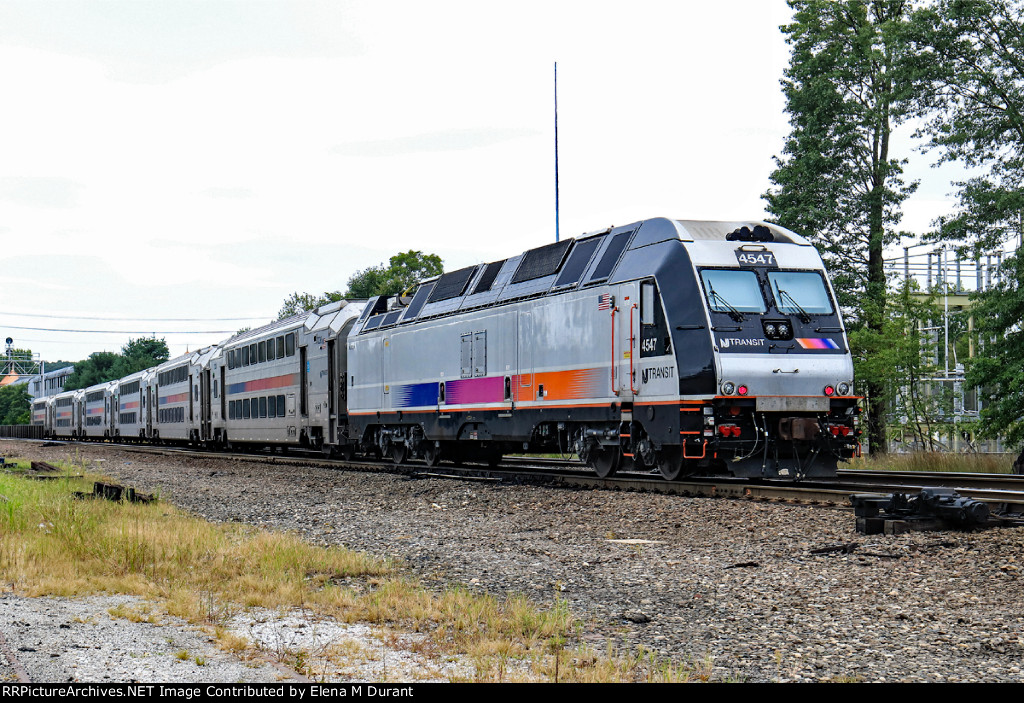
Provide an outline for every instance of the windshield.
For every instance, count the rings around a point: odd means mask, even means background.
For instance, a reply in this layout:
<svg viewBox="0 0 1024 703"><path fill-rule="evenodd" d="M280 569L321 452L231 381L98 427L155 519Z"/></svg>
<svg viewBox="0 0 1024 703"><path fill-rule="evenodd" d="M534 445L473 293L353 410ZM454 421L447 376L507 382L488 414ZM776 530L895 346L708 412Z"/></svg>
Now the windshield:
<svg viewBox="0 0 1024 703"><path fill-rule="evenodd" d="M833 308L821 275L816 272L775 271L767 273L778 311L783 314L832 314Z"/></svg>
<svg viewBox="0 0 1024 703"><path fill-rule="evenodd" d="M705 269L700 273L711 310L717 312L764 313L766 308L756 274L752 271L731 269Z"/></svg>

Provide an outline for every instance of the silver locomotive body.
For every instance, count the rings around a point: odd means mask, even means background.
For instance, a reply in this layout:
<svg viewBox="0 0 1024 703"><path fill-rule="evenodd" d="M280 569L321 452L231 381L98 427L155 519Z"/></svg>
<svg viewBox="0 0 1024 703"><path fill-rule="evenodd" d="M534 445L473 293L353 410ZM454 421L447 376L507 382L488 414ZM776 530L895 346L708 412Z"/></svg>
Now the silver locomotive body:
<svg viewBox="0 0 1024 703"><path fill-rule="evenodd" d="M385 453L398 462L417 455L432 463L443 457L492 461L509 452L576 452L605 477L625 466L660 471L669 479L692 473L724 472L746 476L797 476L833 474L837 461L856 451L851 358L839 314L819 256L804 238L765 223L695 222L654 219L535 249L506 260L455 271L421 284L410 301L371 300L348 338L349 434L365 449ZM743 295L737 307L729 297Z"/></svg>

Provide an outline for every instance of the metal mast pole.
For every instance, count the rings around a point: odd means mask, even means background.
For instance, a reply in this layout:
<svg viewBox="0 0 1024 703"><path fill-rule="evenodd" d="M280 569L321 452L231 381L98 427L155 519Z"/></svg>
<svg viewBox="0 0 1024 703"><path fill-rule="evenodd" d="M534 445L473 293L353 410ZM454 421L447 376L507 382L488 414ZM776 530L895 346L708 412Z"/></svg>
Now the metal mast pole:
<svg viewBox="0 0 1024 703"><path fill-rule="evenodd" d="M556 213L556 242L559 242L559 173L558 150L558 118L557 95L557 61L554 64L554 106L555 128L555 179Z"/></svg>

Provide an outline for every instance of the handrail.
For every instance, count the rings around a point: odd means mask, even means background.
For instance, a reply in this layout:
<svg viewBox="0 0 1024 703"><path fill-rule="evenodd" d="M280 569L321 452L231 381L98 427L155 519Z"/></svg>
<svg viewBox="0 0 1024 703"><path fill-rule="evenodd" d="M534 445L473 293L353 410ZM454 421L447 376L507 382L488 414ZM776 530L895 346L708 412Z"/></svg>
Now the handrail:
<svg viewBox="0 0 1024 703"><path fill-rule="evenodd" d="M638 307L638 303L632 303L630 310L630 388L633 395L638 395L638 391L634 386L635 375L634 364L634 348L635 344L634 327L634 312Z"/></svg>
<svg viewBox="0 0 1024 703"><path fill-rule="evenodd" d="M613 394L617 396L619 392L616 386L616 366L615 343L615 314L618 310L617 306L613 304L611 308L611 386Z"/></svg>

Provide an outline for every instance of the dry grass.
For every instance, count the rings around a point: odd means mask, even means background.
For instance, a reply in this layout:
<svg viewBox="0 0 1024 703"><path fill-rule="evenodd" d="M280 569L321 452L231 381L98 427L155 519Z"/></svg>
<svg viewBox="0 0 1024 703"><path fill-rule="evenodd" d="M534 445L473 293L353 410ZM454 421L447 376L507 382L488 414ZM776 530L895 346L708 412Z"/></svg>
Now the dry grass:
<svg viewBox="0 0 1024 703"><path fill-rule="evenodd" d="M245 525L207 523L162 502L146 505L73 498L72 491L90 491L93 477L37 481L0 473L0 582L29 596L79 596L98 593L131 594L161 606L115 607L109 614L136 622L160 623L163 613L210 627L226 650L251 656L250 644L224 627L232 615L245 608L298 609L344 622L363 622L424 633L417 652L435 660L454 657L471 664L476 681L550 680L567 681L668 681L707 680L700 663L668 664L648 653L598 655L585 648L566 649L580 625L557 594L551 606L543 610L521 595L502 599L456 587L435 594L399 573L394 564L346 549L308 545L296 535L261 531ZM328 650L327 659L352 656L342 647Z"/></svg>
<svg viewBox="0 0 1024 703"><path fill-rule="evenodd" d="M915 452L903 454L893 453L885 455L866 456L852 460L848 467L855 469L905 471L952 472L1010 474L1016 454L993 454L938 452Z"/></svg>

